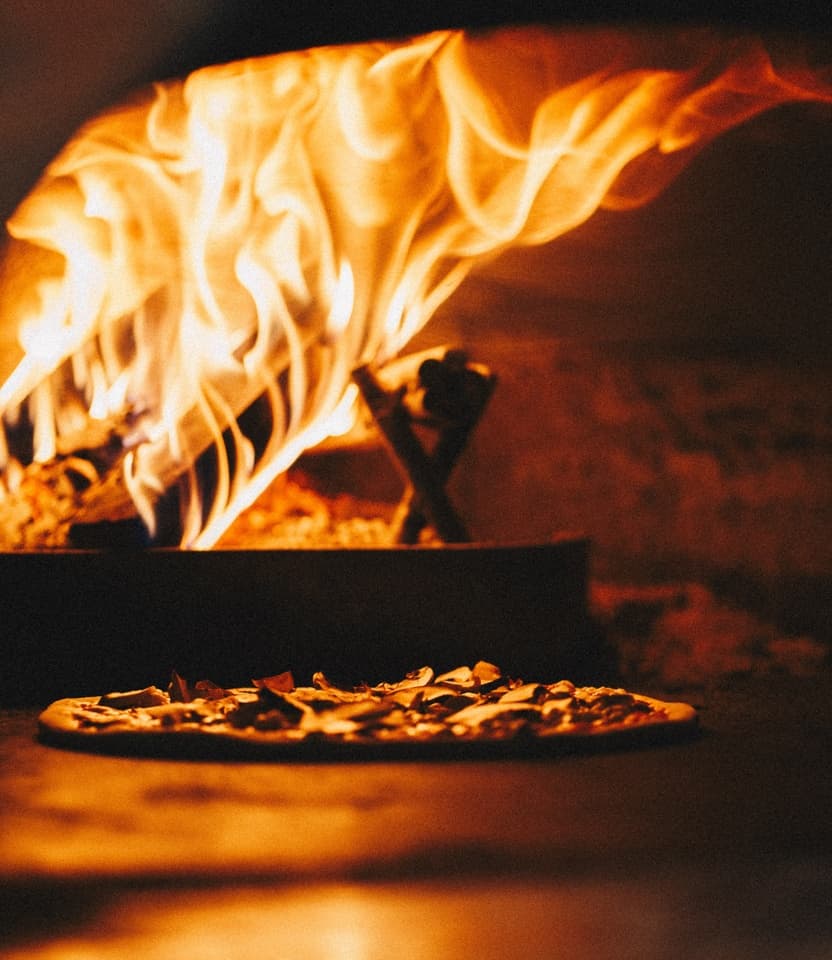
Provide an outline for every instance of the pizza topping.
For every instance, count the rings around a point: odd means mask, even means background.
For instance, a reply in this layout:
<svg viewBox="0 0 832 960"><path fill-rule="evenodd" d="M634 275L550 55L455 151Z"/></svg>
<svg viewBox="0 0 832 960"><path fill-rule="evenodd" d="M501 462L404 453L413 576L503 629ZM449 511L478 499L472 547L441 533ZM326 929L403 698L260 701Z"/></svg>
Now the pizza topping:
<svg viewBox="0 0 832 960"><path fill-rule="evenodd" d="M290 671L285 671L277 675L255 680L253 682L255 687L268 690L268 691L279 694L291 692L295 686L294 678Z"/></svg>
<svg viewBox="0 0 832 960"><path fill-rule="evenodd" d="M195 685L195 694L194 699L200 698L207 700L218 700L227 698L230 692L208 680L200 680Z"/></svg>
<svg viewBox="0 0 832 960"><path fill-rule="evenodd" d="M544 701L547 697L548 692L546 687L540 684L532 683L517 686L500 695L499 700L503 704L512 703L530 702L539 703Z"/></svg>
<svg viewBox="0 0 832 960"><path fill-rule="evenodd" d="M168 695L154 685L142 689L124 692L113 692L101 697L98 702L99 706L123 710L138 707L148 707L169 702Z"/></svg>
<svg viewBox="0 0 832 960"><path fill-rule="evenodd" d="M222 699L228 696L228 691L208 680L201 680L192 686L191 684L174 670L167 688L168 697L171 702L188 703L197 699L214 700Z"/></svg>
<svg viewBox="0 0 832 960"><path fill-rule="evenodd" d="M369 689L371 693L384 695L415 688L422 688L433 682L434 676L434 672L432 668L428 667L424 667L419 670L409 672L402 681L393 684L383 683Z"/></svg>
<svg viewBox="0 0 832 960"><path fill-rule="evenodd" d="M312 709L301 700L279 690L273 690L264 685L259 685L255 698L236 702L229 710L227 716L230 723L237 728L252 727L256 729L277 730L297 726L306 711Z"/></svg>
<svg viewBox="0 0 832 960"><path fill-rule="evenodd" d="M114 708L101 707L96 704L80 703L73 712L74 717L81 727L101 728L125 723L125 716L123 712Z"/></svg>
<svg viewBox="0 0 832 960"><path fill-rule="evenodd" d="M167 691L152 687L73 702L73 718L78 727L92 732L117 733L124 731L178 730L260 737L276 743L326 739L341 742L366 743L379 742L534 739L601 733L670 720L664 704L612 687L577 687L566 679L553 684L529 683L503 675L496 666L482 662L437 675L429 666L412 672L398 683L362 684L352 689L342 689L317 672L312 687L296 687L290 671L252 681L253 687L227 690L205 680L192 685L174 672Z"/></svg>
<svg viewBox="0 0 832 960"><path fill-rule="evenodd" d="M366 687L351 691L347 691L339 688L330 682L322 672L316 672L313 676L313 682L315 689L322 691L329 697L331 701L346 702L351 702L365 699L366 695Z"/></svg>
<svg viewBox="0 0 832 960"><path fill-rule="evenodd" d="M187 703L172 702L148 708L143 712L147 719L160 721L163 726L175 726L185 723L199 723L210 718L215 712L207 709L205 704L197 702Z"/></svg>
<svg viewBox="0 0 832 960"><path fill-rule="evenodd" d="M185 703L194 699L194 694L190 689L187 681L174 670L171 675L171 679L168 685L167 690L170 700L174 702L181 702Z"/></svg>
<svg viewBox="0 0 832 960"><path fill-rule="evenodd" d="M319 673L314 676L315 687L282 692L283 678L277 684L264 680L254 681L257 697L229 709L228 720L237 729L272 730L293 730L298 736L326 736L344 739L475 738L481 736L502 738L524 732L532 736L547 735L572 728L637 723L654 712L649 703L622 690L607 688L577 688L567 680L552 684L529 683L504 677L494 665L480 663L473 669L465 666L438 676L428 666L410 673L401 682L359 686L350 691L338 688Z"/></svg>
<svg viewBox="0 0 832 960"><path fill-rule="evenodd" d="M486 661L478 661L473 668L465 666L457 668L436 678L436 684L457 687L461 689L480 689L506 680L501 673L500 668Z"/></svg>
<svg viewBox="0 0 832 960"><path fill-rule="evenodd" d="M572 698L575 692L575 688L574 684L567 680L562 680L558 682L547 686L548 695L550 699L568 699Z"/></svg>

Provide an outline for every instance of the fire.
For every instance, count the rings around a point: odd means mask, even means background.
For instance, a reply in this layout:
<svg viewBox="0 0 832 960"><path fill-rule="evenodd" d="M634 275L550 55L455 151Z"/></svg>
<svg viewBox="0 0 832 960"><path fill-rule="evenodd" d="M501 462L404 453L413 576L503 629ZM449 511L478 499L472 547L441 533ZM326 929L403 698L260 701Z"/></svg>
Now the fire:
<svg viewBox="0 0 832 960"><path fill-rule="evenodd" d="M714 136L762 111L791 100L832 100L823 72L779 67L758 42L697 31L650 36L612 31L568 32L531 27L471 35L450 30L412 39L293 52L202 69L182 81L166 83L89 122L58 156L7 225L26 270L5 321L16 325L21 354L0 391L0 466L15 463L17 433L31 429L31 459L46 461L88 422L121 417L128 425L123 479L151 531L158 494L175 479L182 487L184 547L209 548L236 516L307 448L324 438L352 404L351 371L394 357L476 265L511 246L547 243L585 221L598 207L628 207L654 197ZM267 438L252 436L244 414L255 403L267 410ZM206 448L214 451L210 490L195 465Z"/></svg>

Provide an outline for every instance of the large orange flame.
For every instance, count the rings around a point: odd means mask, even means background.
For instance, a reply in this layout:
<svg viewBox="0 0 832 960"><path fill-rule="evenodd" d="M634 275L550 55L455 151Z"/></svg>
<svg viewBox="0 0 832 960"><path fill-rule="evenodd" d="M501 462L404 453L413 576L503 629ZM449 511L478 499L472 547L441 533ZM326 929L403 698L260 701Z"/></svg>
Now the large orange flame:
<svg viewBox="0 0 832 960"><path fill-rule="evenodd" d="M186 477L184 546L208 547L281 470L326 434L334 411L350 401L350 373L356 366L393 357L456 288L474 264L513 245L545 243L585 221L598 207L640 204L663 188L705 143L728 128L784 101L831 98L820 71L777 70L760 43L699 31L649 36L607 31L573 32L524 27L478 35L442 31L408 41L318 49L206 68L93 120L65 148L9 222L10 235L33 250L30 285L5 323L16 323L23 356L0 390L0 411L9 430L25 410L35 427L35 459L48 459L81 421L129 411L134 424L124 476L140 512L152 530L155 500L172 471ZM272 430L267 443L255 448L238 419L256 397L268 397ZM208 442L218 450L216 475L208 504L192 465Z"/></svg>

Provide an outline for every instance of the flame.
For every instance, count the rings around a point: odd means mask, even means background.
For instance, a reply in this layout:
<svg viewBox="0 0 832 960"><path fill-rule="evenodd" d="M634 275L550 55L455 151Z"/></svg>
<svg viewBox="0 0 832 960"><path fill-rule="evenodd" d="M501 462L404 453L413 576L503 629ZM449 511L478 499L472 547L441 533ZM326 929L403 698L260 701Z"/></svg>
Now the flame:
<svg viewBox="0 0 832 960"><path fill-rule="evenodd" d="M183 487L183 546L209 548L239 512L304 450L325 437L350 404L350 373L355 367L392 358L453 292L474 265L513 245L544 244L582 223L601 206L624 208L654 197L714 136L761 111L792 100L831 100L830 88L821 70L779 69L759 42L700 30L647 36L610 31L571 32L531 27L473 35L447 30L405 41L323 48L210 67L163 85L89 122L58 156L7 225L12 238L37 254L8 321L16 324L23 357L0 389L0 455L9 461L10 437L21 420L34 424L33 458L46 461L85 418L129 417L124 480L151 532L158 496L175 477ZM254 403L266 403L270 428L265 442L247 434L242 414ZM215 451L210 491L195 465L206 447Z"/></svg>

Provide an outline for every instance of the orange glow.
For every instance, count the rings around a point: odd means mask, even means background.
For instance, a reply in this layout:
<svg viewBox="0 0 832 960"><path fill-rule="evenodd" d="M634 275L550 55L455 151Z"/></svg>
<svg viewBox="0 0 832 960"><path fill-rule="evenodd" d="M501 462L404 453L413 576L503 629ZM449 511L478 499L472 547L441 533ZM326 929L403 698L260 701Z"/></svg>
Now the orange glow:
<svg viewBox="0 0 832 960"><path fill-rule="evenodd" d="M343 426L352 369L394 357L476 265L512 246L547 243L585 221L599 206L626 208L654 197L716 135L762 111L791 100L832 100L822 72L776 66L758 42L700 31L660 34L522 28L473 36L441 31L404 42L324 48L205 68L90 121L55 160L7 225L16 242L33 250L29 284L12 316L23 355L0 390L0 455L9 465L5 436L24 412L34 425L34 459L47 460L85 418L131 417L124 481L151 532L156 500L173 476L180 479L185 518L182 546L210 548L236 516L305 450ZM261 396L267 398L272 429L265 446L256 447L238 419ZM193 463L212 444L218 465L207 502Z"/></svg>

